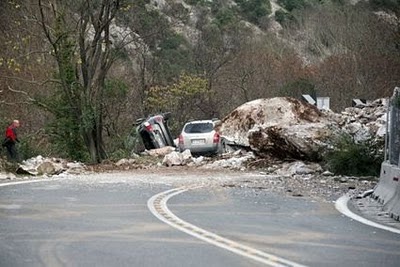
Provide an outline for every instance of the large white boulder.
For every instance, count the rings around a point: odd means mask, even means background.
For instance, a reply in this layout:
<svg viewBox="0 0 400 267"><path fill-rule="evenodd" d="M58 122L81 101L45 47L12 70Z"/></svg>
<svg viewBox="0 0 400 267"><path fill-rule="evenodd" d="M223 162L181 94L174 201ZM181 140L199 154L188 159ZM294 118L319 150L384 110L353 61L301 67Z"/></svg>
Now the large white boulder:
<svg viewBox="0 0 400 267"><path fill-rule="evenodd" d="M294 98L284 97L277 97L268 99L259 99L241 105L222 120L222 124L219 130L224 137L238 145L249 147L259 155L267 154L281 158L314 159L319 155L320 150L329 145L331 137L341 132L337 121L319 110L314 106Z"/></svg>

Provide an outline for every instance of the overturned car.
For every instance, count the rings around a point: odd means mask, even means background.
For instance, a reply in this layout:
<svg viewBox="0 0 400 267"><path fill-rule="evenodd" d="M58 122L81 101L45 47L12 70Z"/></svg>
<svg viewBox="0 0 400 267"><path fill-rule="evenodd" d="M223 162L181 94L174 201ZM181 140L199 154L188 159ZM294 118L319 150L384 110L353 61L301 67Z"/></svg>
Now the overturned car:
<svg viewBox="0 0 400 267"><path fill-rule="evenodd" d="M168 126L168 121L171 117L171 113L163 113L150 116L146 118L141 118L136 121L136 129L138 134L142 140L144 145L147 150L161 148L161 147L170 146L175 147L175 145Z"/></svg>

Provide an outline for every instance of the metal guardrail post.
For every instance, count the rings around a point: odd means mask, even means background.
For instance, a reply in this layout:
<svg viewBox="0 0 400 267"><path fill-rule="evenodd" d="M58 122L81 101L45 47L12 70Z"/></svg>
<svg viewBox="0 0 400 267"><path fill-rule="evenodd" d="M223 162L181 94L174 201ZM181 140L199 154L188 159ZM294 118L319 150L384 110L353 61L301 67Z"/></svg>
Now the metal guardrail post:
<svg viewBox="0 0 400 267"><path fill-rule="evenodd" d="M399 165L400 147L400 87L395 87L393 95L390 99L389 104L389 122L388 120L389 128L389 148L388 146L389 154L389 160L390 164L397 166Z"/></svg>
<svg viewBox="0 0 400 267"><path fill-rule="evenodd" d="M389 143L388 145L389 131L389 117L390 111L389 113L390 107L390 97L387 102L388 104L386 114L386 126L385 135L384 152L384 161L385 163L388 159L388 149Z"/></svg>

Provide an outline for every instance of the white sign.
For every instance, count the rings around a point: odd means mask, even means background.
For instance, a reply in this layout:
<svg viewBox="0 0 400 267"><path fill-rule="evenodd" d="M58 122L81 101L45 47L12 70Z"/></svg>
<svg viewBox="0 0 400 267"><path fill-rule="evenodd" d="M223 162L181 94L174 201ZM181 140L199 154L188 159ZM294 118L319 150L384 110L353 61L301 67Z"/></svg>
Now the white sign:
<svg viewBox="0 0 400 267"><path fill-rule="evenodd" d="M329 110L330 108L330 97L317 97L317 105L318 109Z"/></svg>
<svg viewBox="0 0 400 267"><path fill-rule="evenodd" d="M306 101L312 105L315 105L316 101L309 95L302 95L302 96Z"/></svg>

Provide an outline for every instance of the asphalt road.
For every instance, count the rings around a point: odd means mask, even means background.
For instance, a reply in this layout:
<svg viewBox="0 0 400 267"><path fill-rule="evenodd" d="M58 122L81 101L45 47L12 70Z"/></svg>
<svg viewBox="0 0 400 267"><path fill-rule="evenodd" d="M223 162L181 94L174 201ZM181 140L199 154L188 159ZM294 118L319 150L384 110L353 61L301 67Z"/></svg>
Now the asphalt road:
<svg viewBox="0 0 400 267"><path fill-rule="evenodd" d="M171 213L192 226L181 227L198 227L228 240L224 246L217 246L173 227L157 218L149 209L148 202L153 196L176 187L175 183L163 183L155 177L138 181L137 177L111 177L101 180L89 178L77 179L62 179L0 187L0 266L189 266L269 266L264 263L248 257L252 251L237 253L230 251L228 247L243 246L267 253L270 260L274 261L274 257L290 261L286 266L304 265L309 266L399 266L400 256L400 235L363 225L344 216L335 210L333 203L320 203L304 198L280 196L261 190L205 184L200 188L186 191L170 197L165 204ZM268 265L279 266L279 261Z"/></svg>

